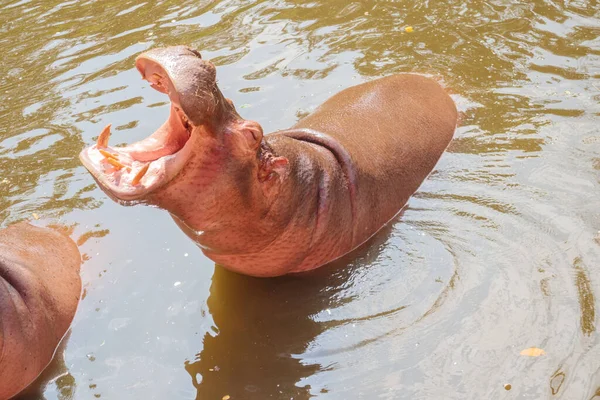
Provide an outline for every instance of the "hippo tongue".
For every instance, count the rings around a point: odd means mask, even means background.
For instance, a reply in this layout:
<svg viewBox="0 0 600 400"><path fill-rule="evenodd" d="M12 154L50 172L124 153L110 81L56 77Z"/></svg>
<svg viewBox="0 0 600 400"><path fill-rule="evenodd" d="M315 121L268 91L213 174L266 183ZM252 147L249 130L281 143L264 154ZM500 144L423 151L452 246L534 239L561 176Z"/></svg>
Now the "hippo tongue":
<svg viewBox="0 0 600 400"><path fill-rule="evenodd" d="M129 154L132 159L139 161L153 161L165 156L175 153L182 148L190 137L190 133L186 124L178 114L178 107L171 103L171 111L168 120L150 136L140 141L121 149L125 153Z"/></svg>

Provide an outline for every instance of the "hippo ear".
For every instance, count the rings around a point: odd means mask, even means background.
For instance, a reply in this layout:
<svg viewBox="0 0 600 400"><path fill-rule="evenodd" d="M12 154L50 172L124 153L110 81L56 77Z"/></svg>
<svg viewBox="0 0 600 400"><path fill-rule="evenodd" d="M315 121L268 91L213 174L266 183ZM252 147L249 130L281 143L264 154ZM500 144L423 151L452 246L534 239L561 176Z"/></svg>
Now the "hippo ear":
<svg viewBox="0 0 600 400"><path fill-rule="evenodd" d="M242 133L246 139L250 148L255 151L258 151L263 139L263 132L262 128L259 123L249 120L244 120L242 123L240 128Z"/></svg>
<svg viewBox="0 0 600 400"><path fill-rule="evenodd" d="M274 156L270 154L264 159L259 169L259 174L258 179L262 182L268 181L274 178L283 176L287 171L289 163L288 159L286 157L278 156Z"/></svg>

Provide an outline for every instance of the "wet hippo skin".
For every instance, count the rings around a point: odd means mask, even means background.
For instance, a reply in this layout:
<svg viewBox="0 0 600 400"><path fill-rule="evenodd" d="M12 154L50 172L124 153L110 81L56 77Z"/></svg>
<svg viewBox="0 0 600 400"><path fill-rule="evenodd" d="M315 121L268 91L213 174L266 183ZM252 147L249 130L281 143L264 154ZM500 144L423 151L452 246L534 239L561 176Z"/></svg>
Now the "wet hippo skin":
<svg viewBox="0 0 600 400"><path fill-rule="evenodd" d="M109 127L102 132L97 144L81 152L81 160L109 196L124 203L144 203L158 206L170 212L176 222L202 249L209 258L231 270L254 276L274 276L311 270L334 260L358 247L396 215L431 171L452 138L457 122L456 108L450 97L436 81L419 75L405 74L389 76L343 90L289 129L265 135L258 122L241 119L230 100L224 98L216 84L216 70L212 63L202 59L199 53L183 46L152 50L137 57L136 67L153 88L168 95L171 101L171 111L168 120L149 138L125 147L113 148L108 145Z"/></svg>
<svg viewBox="0 0 600 400"><path fill-rule="evenodd" d="M60 233L50 229L35 227L23 222L0 230L0 400L11 398L28 386L44 369L50 362L59 343L65 334L74 316L81 293L81 283L79 275L81 259L78 249L72 240Z"/></svg>

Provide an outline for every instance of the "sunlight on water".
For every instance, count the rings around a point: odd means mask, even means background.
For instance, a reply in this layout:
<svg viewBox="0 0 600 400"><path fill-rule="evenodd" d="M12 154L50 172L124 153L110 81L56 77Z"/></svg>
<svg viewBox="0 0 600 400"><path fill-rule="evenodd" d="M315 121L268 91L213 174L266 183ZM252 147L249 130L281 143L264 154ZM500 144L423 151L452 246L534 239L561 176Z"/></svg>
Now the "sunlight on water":
<svg viewBox="0 0 600 400"><path fill-rule="evenodd" d="M7 1L0 2L0 215L2 226L37 215L39 224L61 223L71 228L84 253L84 293L63 358L43 392L46 399L224 399L343 399L366 398L407 399L450 399L543 398L582 399L600 398L598 315L600 275L600 10L595 0L502 2L495 0L401 2L392 0L170 1ZM80 164L76 154L95 140L105 124L112 123L114 143L130 143L150 135L168 116L168 99L145 84L132 64L136 55L149 48L175 44L190 44L218 66L219 87L244 117L259 121L267 132L288 127L342 88L392 73L419 72L440 78L452 94L461 112L461 124L447 153L398 218L358 252L309 276L264 280L238 276L213 265L160 209L124 207L110 201ZM546 355L535 358L520 356L521 349L542 348Z"/></svg>

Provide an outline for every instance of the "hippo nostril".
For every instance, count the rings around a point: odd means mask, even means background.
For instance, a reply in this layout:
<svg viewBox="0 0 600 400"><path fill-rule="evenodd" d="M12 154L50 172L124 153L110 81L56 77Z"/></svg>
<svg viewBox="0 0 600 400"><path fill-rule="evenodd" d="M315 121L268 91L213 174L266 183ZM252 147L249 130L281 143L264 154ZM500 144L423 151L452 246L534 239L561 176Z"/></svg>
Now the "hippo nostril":
<svg viewBox="0 0 600 400"><path fill-rule="evenodd" d="M195 55L199 58L202 59L202 57L200 53L201 52L199 52L196 50L190 48L189 50Z"/></svg>

